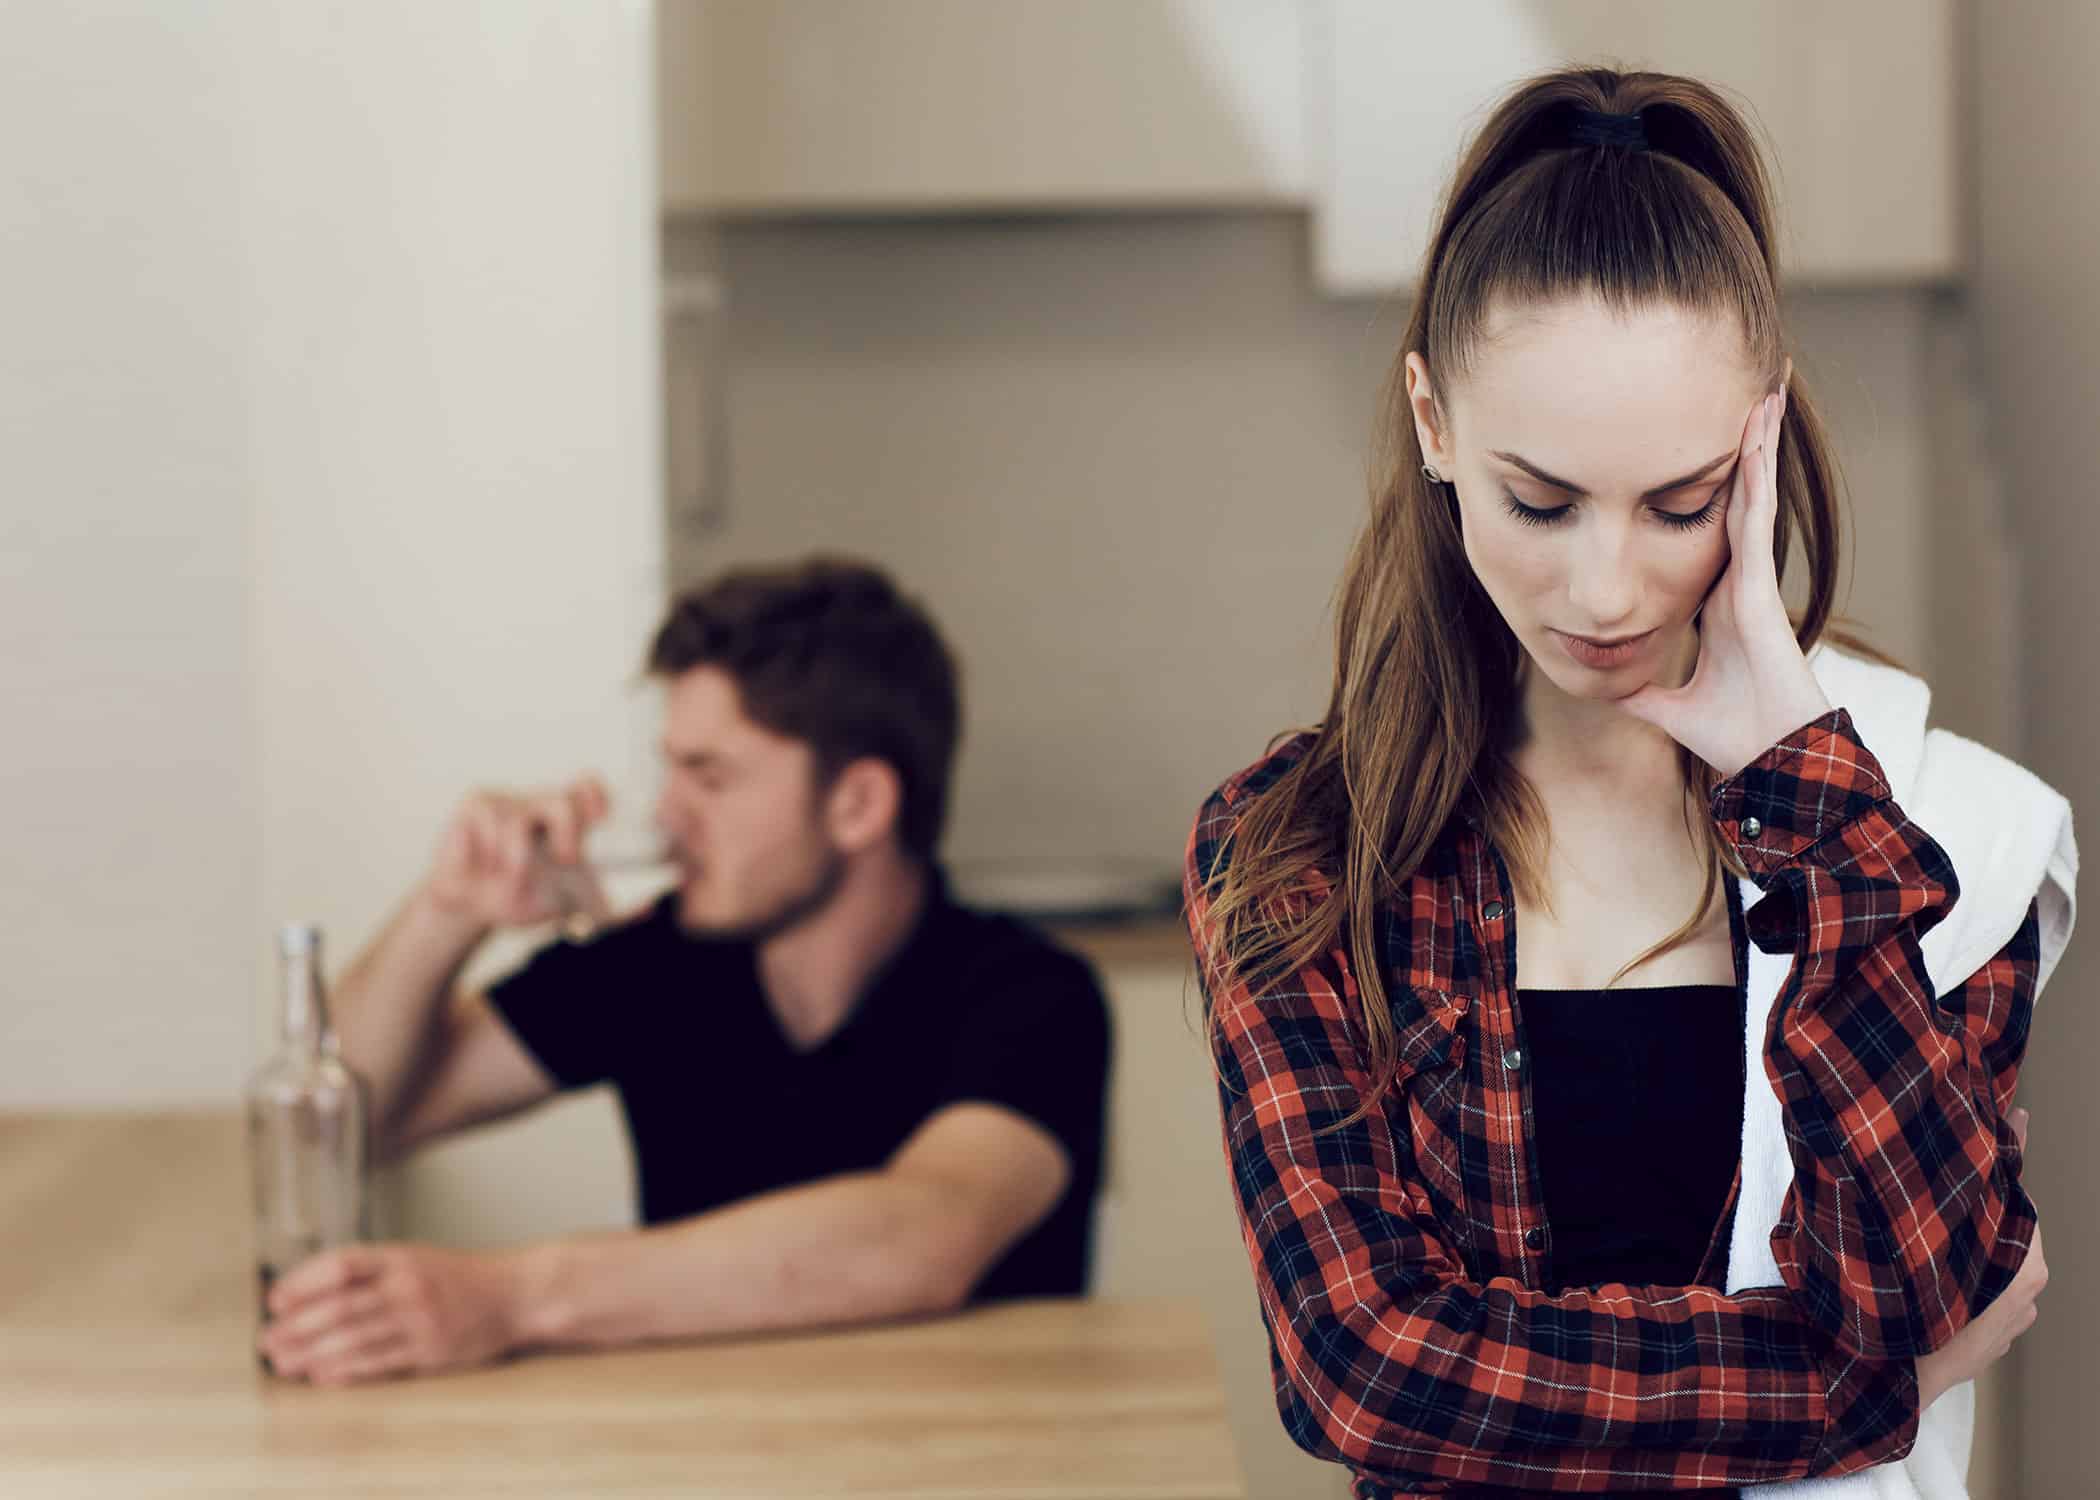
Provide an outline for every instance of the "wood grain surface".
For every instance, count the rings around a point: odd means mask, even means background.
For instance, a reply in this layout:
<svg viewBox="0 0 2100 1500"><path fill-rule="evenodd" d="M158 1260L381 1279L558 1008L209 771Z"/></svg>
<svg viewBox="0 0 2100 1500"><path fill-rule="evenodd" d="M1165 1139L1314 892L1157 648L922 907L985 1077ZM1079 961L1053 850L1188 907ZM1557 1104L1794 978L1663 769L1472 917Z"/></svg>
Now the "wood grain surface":
<svg viewBox="0 0 2100 1500"><path fill-rule="evenodd" d="M0 1117L0 1494L10 1497L207 1496L725 1496L1238 1497L1242 1492L1208 1331L1195 1303L1052 1301L996 1305L942 1320L772 1338L526 1358L467 1373L330 1391L272 1380L253 1360L253 1280L239 1124L224 1116Z"/></svg>

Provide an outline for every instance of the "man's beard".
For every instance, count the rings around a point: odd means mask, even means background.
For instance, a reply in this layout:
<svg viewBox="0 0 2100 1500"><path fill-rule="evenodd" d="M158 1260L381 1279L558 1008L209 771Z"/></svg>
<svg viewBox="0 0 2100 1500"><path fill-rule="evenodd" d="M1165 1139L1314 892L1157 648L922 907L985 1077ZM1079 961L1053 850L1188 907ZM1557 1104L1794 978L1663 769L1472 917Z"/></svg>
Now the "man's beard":
<svg viewBox="0 0 2100 1500"><path fill-rule="evenodd" d="M680 925L691 935L732 942L760 944L783 935L815 917L829 905L844 882L846 858L836 850L826 846L817 869L801 887L784 895L768 910L733 924L714 926L684 922Z"/></svg>

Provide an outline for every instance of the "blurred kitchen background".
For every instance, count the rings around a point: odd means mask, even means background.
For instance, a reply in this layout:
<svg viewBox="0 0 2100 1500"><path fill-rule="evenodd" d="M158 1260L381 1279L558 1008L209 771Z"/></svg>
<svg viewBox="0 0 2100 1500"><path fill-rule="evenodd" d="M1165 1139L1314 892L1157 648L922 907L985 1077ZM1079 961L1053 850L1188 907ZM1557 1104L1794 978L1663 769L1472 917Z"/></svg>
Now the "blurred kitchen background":
<svg viewBox="0 0 2100 1500"><path fill-rule="evenodd" d="M1338 1471L1299 1456L1277 1425L1177 928L1154 912L1203 793L1325 702L1329 595L1364 506L1369 432L1439 188L1491 99L1521 74L1573 59L1691 71L1740 93L1777 154L1795 357L1835 429L1856 522L1848 614L1935 683L1938 721L2018 756L2083 807L2096 797L2099 524L2086 483L2100 355L2098 9L2025 0L1409 5L1354 0L536 0L474 4L90 1L0 7L0 454L0 654L8 856L0 862L0 1109L227 1106L255 1057L277 920L313 916L346 960L420 872L444 815L473 784L540 782L591 765L646 793L653 717L633 674L668 588L732 563L829 548L876 559L928 602L963 657L968 718L948 855L966 884L1050 911L1128 905L1133 920L1066 925L1107 979L1122 1033L1097 1291L1205 1298L1251 1495L1344 1495ZM2100 1244L2090 1183L2100 1112L2078 1059L2100 1056L2084 942L2044 996L2021 1097L2036 1117L2028 1180L2048 1222L2052 1280L2039 1321L1981 1394L1975 1500L2094 1494L2091 1356L2100 1332ZM393 1184L398 1228L471 1243L628 1220L624 1146L610 1098L588 1096L425 1156Z"/></svg>

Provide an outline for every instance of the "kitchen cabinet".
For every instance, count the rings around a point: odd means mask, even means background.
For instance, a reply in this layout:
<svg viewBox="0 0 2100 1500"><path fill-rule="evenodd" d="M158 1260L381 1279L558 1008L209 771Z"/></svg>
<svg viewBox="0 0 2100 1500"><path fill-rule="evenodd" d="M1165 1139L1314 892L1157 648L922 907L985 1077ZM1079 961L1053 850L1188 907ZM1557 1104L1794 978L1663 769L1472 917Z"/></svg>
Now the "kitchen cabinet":
<svg viewBox="0 0 2100 1500"><path fill-rule="evenodd" d="M1305 186L1302 30L1308 16L1294 0L817 0L662 0L659 16L663 189L667 213L732 216L1260 205L1301 202Z"/></svg>
<svg viewBox="0 0 2100 1500"><path fill-rule="evenodd" d="M1479 128L1510 83L1532 72L1581 59L1695 75L1734 93L1768 137L1777 165L1782 271L1792 279L1815 284L1937 282L1959 274L1953 0L1864 0L1840 7L1788 0L1752 6L1688 5L1659 0L1570 5L1521 0L1443 7L1434 14L1377 0L1316 0L1308 25L1310 134L1318 142L1312 184L1315 272L1324 289L1341 294L1379 294L1412 283L1432 231L1438 198L1467 135Z"/></svg>
<svg viewBox="0 0 2100 1500"><path fill-rule="evenodd" d="M1644 0L1578 5L1499 0L1430 9L1370 0L693 0L662 0L658 21L663 209L674 218L728 219L1295 207L1309 210L1314 280L1333 295L1382 295L1411 283L1461 144L1514 79L1575 59L1692 73L1735 93L1767 136L1778 165L1783 269L1804 284L1936 284L1960 274L1954 0L1862 0L1842 8L1789 0L1741 8Z"/></svg>

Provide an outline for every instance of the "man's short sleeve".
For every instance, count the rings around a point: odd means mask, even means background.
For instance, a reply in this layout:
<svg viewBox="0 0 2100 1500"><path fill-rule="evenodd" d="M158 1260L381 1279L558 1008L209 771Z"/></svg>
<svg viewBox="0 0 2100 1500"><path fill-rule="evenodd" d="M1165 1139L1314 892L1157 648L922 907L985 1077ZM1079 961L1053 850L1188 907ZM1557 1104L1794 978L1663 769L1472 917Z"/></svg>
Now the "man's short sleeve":
<svg viewBox="0 0 2100 1500"><path fill-rule="evenodd" d="M1112 1038L1109 1011L1094 972L1086 961L1040 940L1031 940L973 968L966 981L976 992L966 998L945 1078L934 1107L971 1100L1003 1105L1037 1122L1058 1138L1070 1155L1075 1182L1091 1177L1098 1167Z"/></svg>
<svg viewBox="0 0 2100 1500"><path fill-rule="evenodd" d="M665 967L675 960L665 940L672 914L661 902L643 914L582 942L560 940L536 951L520 969L488 988L488 997L495 1012L562 1090L578 1089L617 1077L635 1032L636 1011L644 996L666 980Z"/></svg>
<svg viewBox="0 0 2100 1500"><path fill-rule="evenodd" d="M539 1064L563 1090L583 1088L609 1078L614 1071L613 1034L616 1029L599 1000L603 987L602 966L591 961L590 945L563 940L538 950L523 966L487 991L492 1008Z"/></svg>

